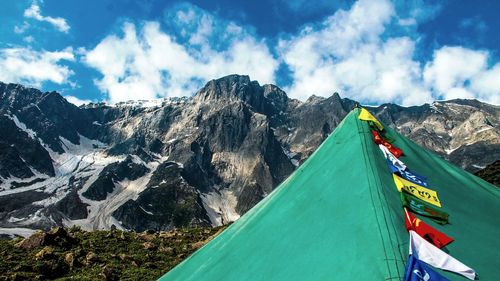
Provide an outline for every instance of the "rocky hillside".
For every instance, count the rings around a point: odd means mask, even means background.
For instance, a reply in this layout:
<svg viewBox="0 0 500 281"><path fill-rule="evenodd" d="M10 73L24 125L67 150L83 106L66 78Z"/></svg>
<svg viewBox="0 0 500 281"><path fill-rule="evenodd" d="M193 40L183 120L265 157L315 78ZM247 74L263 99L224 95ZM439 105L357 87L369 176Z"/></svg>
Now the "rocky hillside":
<svg viewBox="0 0 500 281"><path fill-rule="evenodd" d="M499 159L500 143L500 107L482 103L476 100L454 100L443 102L435 102L430 105L426 104L422 106L405 108L391 104L384 105L373 109L381 120L420 145L439 154L444 158L468 171L473 172L483 169L486 165Z"/></svg>
<svg viewBox="0 0 500 281"><path fill-rule="evenodd" d="M356 102L334 94L328 98L311 97L304 102L288 98L282 90L273 85L261 85L247 76L231 75L208 83L190 98L176 98L157 101L134 101L115 105L95 104L76 107L55 92L45 93L18 85L0 83L0 128L4 130L0 142L0 228L34 229L78 225L85 229L109 229L113 225L120 229L143 231L148 229L160 231L182 226L217 226L233 221L267 195L315 150L352 108ZM369 109L385 122L416 142L469 171L475 171L500 158L500 107L469 100L453 100L407 108L389 104Z"/></svg>

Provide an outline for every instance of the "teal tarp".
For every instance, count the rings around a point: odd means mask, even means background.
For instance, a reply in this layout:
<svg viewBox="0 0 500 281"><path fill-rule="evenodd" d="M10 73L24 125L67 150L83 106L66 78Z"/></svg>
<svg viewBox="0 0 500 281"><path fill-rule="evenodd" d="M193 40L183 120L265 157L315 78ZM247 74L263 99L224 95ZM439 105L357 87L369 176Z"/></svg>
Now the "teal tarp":
<svg viewBox="0 0 500 281"><path fill-rule="evenodd" d="M368 123L357 119L360 110L354 109L312 156L272 193L214 239L161 278L162 281L177 280L402 280L408 252L408 234L405 229L402 205L391 174L379 149L372 139ZM500 192L496 187L452 165L401 136L387 127L389 137L395 138L394 144L406 152L402 159L411 170L427 177L431 189L437 191L443 206L442 210L450 214L450 225L441 226L425 218L420 218L426 223L456 239L444 249L454 257L477 271L481 280L499 280L500 272L499 238ZM436 270L451 280L468 280L455 274Z"/></svg>

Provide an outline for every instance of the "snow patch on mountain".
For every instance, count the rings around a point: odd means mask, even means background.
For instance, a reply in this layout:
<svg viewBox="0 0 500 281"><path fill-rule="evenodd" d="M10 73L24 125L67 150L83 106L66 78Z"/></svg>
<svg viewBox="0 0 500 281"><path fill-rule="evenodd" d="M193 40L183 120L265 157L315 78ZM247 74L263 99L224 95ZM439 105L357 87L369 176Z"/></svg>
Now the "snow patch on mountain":
<svg viewBox="0 0 500 281"><path fill-rule="evenodd" d="M25 238L30 236L36 232L38 230L35 230L27 228L0 228L0 235L5 235L10 237L11 238L15 238L16 236L20 236Z"/></svg>
<svg viewBox="0 0 500 281"><path fill-rule="evenodd" d="M201 194L200 195L204 207L211 222L215 226L220 226L236 220L241 216L236 212L237 198L232 191L228 190L222 190L220 191L215 191L207 193Z"/></svg>
<svg viewBox="0 0 500 281"><path fill-rule="evenodd" d="M21 180L14 177L11 177L7 179L5 183L2 183L2 187L0 189L0 196L10 195L11 194L20 193L26 191L34 190L43 189L43 187L54 181L57 181L53 178L50 178L44 174L45 178L40 177L36 177L36 176L29 179L35 180L33 179L41 178L42 180L33 184L21 187L16 188L12 188L11 184L14 182L20 182Z"/></svg>
<svg viewBox="0 0 500 281"><path fill-rule="evenodd" d="M450 155L450 154L459 148L461 147L456 147L454 148L445 149L446 154Z"/></svg>
<svg viewBox="0 0 500 281"><path fill-rule="evenodd" d="M108 229L113 225L121 229L125 229L121 225L112 215L119 207L129 200L136 200L141 192L145 189L153 173L161 162L167 159L165 157L147 164L146 167L150 169L150 172L135 180L131 181L127 179L115 183L115 187L112 193L108 194L105 200L99 201L90 200L82 195L97 178L97 176L89 179L83 188L78 193L83 203L88 204L89 213L87 219L73 220L67 220L63 223L67 226L79 225L84 229L89 230L104 229Z"/></svg>
<svg viewBox="0 0 500 281"><path fill-rule="evenodd" d="M84 165L92 163L93 159L88 157L92 155L96 150L98 148L103 148L107 146L104 143L94 140L89 139L81 135L79 135L80 144L75 144L68 140L62 137L59 137L65 152L63 153L59 153L55 152L47 146L44 147L49 153L54 162L54 166L56 174L56 177L66 175L71 173L78 169L79 165Z"/></svg>
<svg viewBox="0 0 500 281"><path fill-rule="evenodd" d="M34 205L43 206L43 207L47 207L56 203L63 199L70 191L66 188L60 188L62 189L57 189L51 196L45 199L31 203Z"/></svg>
<svg viewBox="0 0 500 281"><path fill-rule="evenodd" d="M119 107L129 107L146 108L150 108L161 107L167 105L180 105L184 104L189 101L189 97L167 97L162 99L142 100L132 100L121 102L119 102L110 106Z"/></svg>
<svg viewBox="0 0 500 281"><path fill-rule="evenodd" d="M38 223L42 221L49 221L55 223L52 217L47 217L41 213L43 209L39 209L34 213L30 214L26 217L20 218L14 217L10 217L7 221L14 224L17 226L29 226Z"/></svg>
<svg viewBox="0 0 500 281"><path fill-rule="evenodd" d="M495 128L493 127L488 127L480 129L476 131L475 130L475 134L479 134L479 133L493 129Z"/></svg>
<svg viewBox="0 0 500 281"><path fill-rule="evenodd" d="M31 170L34 175L34 176L27 178L18 178L14 176L8 177L9 178L4 178L0 177L2 179L2 183L0 186L0 196L3 195L19 192L21 190L23 190L19 187L15 187L14 185L17 184L26 184L28 188L31 185L35 184L35 182L45 181L45 180L49 179L49 175L43 174L34 169L30 168ZM10 192L3 192L8 190L12 190L14 192L8 193Z"/></svg>
<svg viewBox="0 0 500 281"><path fill-rule="evenodd" d="M28 134L30 137L31 138L35 140L37 139L36 132L31 129L27 128L27 126L22 122L18 119L16 115L9 115L5 114L5 116L12 120L18 128L19 128Z"/></svg>
<svg viewBox="0 0 500 281"><path fill-rule="evenodd" d="M300 166L299 165L299 160L295 159L295 157L299 154L289 151L291 150L285 149L287 148L282 147L282 149L284 153L290 160L292 164L296 167Z"/></svg>

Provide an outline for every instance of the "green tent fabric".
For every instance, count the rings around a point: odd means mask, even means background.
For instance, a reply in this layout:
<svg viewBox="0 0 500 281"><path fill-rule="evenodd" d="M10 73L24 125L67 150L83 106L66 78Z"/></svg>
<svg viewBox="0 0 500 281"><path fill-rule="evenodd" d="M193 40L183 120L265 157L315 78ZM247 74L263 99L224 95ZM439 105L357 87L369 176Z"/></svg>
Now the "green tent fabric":
<svg viewBox="0 0 500 281"><path fill-rule="evenodd" d="M308 160L267 197L215 238L165 275L159 280L402 280L408 253L409 235L404 226L404 214L400 198L382 153L372 139L369 124L358 119L359 109L354 109ZM442 210L450 214L450 225L439 225L426 218L420 217L425 222L456 240L444 249L452 256L476 270L481 280L499 280L500 272L500 218L500 192L498 188L450 164L386 127L387 133L405 153L401 158L411 170L427 177L430 187L437 192L442 203ZM451 280L469 280L461 276L435 269Z"/></svg>

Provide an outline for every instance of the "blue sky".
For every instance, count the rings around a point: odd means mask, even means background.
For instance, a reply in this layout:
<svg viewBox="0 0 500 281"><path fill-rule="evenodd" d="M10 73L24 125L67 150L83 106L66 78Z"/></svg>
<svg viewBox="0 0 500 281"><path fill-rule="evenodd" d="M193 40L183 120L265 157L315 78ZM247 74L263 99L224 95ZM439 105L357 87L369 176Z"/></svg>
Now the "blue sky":
<svg viewBox="0 0 500 281"><path fill-rule="evenodd" d="M76 104L87 101L105 101L111 103L128 100L191 95L209 80L235 73L248 75L262 84L273 83L284 89L290 97L306 100L310 95L329 96L335 92L367 104L393 102L404 105L416 105L435 100L458 98L473 98L500 105L500 35L495 31L500 24L496 11L500 11L500 1L398 1L380 0L334 1L279 0L273 1L167 1L147 0L101 1L8 0L0 2L0 81L20 83L49 91L56 90Z"/></svg>

